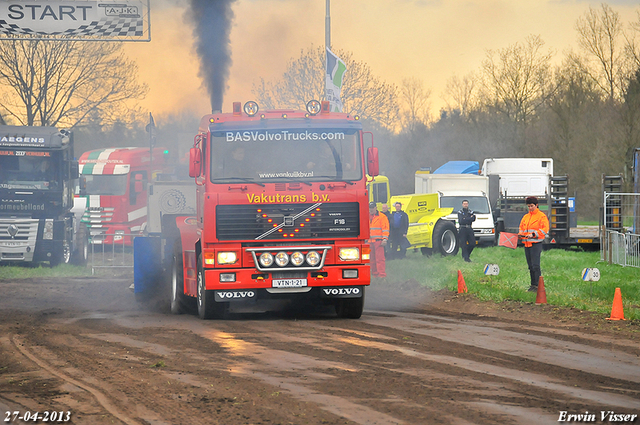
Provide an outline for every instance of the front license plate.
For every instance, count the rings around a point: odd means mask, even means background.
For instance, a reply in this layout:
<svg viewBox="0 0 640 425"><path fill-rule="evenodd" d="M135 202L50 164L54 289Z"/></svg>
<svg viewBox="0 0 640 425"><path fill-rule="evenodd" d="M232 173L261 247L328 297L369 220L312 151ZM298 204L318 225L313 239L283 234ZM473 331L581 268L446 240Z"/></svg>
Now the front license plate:
<svg viewBox="0 0 640 425"><path fill-rule="evenodd" d="M277 288L286 288L307 287L307 279L272 279L272 287Z"/></svg>

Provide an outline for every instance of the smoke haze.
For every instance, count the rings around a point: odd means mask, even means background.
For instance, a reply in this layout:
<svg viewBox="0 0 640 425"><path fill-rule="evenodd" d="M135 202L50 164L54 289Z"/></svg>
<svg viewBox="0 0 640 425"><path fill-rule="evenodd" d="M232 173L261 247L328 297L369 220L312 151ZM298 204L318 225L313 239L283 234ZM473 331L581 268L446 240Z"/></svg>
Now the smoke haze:
<svg viewBox="0 0 640 425"><path fill-rule="evenodd" d="M231 7L235 0L190 0L189 18L194 24L193 33L197 53L200 59L200 76L209 94L212 110L222 110L222 105L231 63L230 31L234 15Z"/></svg>

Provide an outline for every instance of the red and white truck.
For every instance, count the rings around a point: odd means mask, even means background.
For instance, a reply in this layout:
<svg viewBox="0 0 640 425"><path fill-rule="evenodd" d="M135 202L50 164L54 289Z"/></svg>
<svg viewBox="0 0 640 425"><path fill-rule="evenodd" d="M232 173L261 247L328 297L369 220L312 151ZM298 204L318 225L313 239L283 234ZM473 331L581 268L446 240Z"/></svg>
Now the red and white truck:
<svg viewBox="0 0 640 425"><path fill-rule="evenodd" d="M141 298L150 293L163 294L173 313L181 313L195 308L202 319L225 317L233 303L250 303L270 299L309 300L335 306L338 317L359 318L363 312L365 287L370 284L367 175L378 175L378 155L369 132L364 132L358 117L343 113L330 112L328 102L310 101L306 111L282 110L260 112L256 102L234 103L232 113L215 113L203 117L189 158L189 171L196 200L195 214L162 213L162 231L134 240L134 292ZM161 270L166 270L167 292L159 286ZM185 190L182 186L175 191L172 199L187 199L177 193ZM365 138L372 146L365 147Z"/></svg>
<svg viewBox="0 0 640 425"><path fill-rule="evenodd" d="M131 247L133 236L143 234L147 221L147 184L159 173L164 173L170 170L167 155L163 148L155 148L151 151L147 148L124 147L93 150L84 153L79 159L80 175L80 195L86 196L87 206L82 220L89 228L91 244L120 244Z"/></svg>

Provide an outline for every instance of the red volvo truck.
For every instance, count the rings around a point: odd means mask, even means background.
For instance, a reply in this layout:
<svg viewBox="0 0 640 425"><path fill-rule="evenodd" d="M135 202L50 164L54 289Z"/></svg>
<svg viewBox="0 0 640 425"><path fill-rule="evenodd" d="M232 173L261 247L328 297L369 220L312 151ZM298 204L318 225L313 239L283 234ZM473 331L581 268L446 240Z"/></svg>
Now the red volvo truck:
<svg viewBox="0 0 640 425"><path fill-rule="evenodd" d="M150 293L163 293L157 282L162 282L161 269L166 273L166 300L175 314L195 309L202 319L224 318L232 303L250 303L265 299L289 299L293 302L305 300L334 305L339 317L359 318L363 311L365 287L370 285L367 175L378 175L378 154L370 132L364 132L358 117L343 113L330 112L328 102L309 101L306 111L282 110L260 111L256 102L234 103L232 113L215 113L202 118L189 158L189 172L195 192L195 215L162 213L160 229L150 229L148 237L136 238L134 245L134 289L136 296L143 298ZM166 186L161 193L172 193Z"/></svg>
<svg viewBox="0 0 640 425"><path fill-rule="evenodd" d="M123 147L125 148L110 148L93 150L83 153L79 160L80 172L80 195L85 196L87 200L86 207L82 220L89 228L91 244L120 244L131 247L133 236L143 234L147 221L147 185L158 173L165 173L170 169L164 148L154 148L152 152L147 148Z"/></svg>

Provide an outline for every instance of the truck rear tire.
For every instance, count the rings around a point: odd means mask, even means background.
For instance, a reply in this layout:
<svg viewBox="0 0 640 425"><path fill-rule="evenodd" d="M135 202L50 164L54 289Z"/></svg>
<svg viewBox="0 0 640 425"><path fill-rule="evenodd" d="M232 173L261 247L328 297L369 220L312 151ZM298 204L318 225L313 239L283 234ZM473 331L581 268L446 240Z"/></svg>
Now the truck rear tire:
<svg viewBox="0 0 640 425"><path fill-rule="evenodd" d="M362 296L359 298L347 298L337 299L335 302L335 307L338 318L359 319L363 312L365 296L364 287L362 289Z"/></svg>
<svg viewBox="0 0 640 425"><path fill-rule="evenodd" d="M434 227L433 238L433 246L436 251L439 252L444 256L455 256L458 252L459 248L456 227L452 222L444 220L439 220Z"/></svg>
<svg viewBox="0 0 640 425"><path fill-rule="evenodd" d="M174 249L171 274L171 296L170 309L172 314L182 314L186 312L186 298L184 294L183 263L182 253L179 241L173 245L178 249Z"/></svg>

